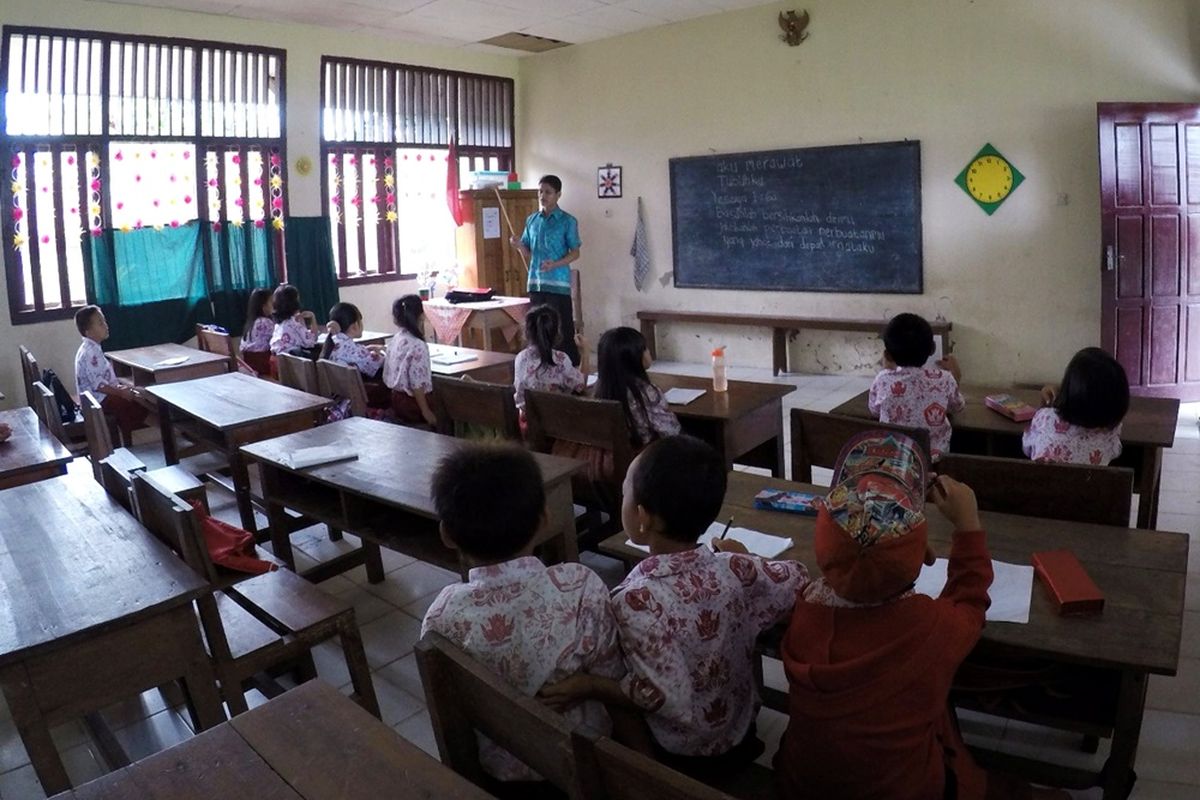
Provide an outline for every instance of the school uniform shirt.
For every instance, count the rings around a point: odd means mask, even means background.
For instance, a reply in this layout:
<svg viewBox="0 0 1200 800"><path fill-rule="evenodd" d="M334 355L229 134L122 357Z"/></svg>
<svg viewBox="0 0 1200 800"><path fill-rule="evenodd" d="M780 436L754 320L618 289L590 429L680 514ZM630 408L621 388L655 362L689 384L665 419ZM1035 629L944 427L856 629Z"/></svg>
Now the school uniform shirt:
<svg viewBox="0 0 1200 800"><path fill-rule="evenodd" d="M98 387L105 385L117 385L118 381L112 366L106 357L99 343L89 338L84 337L78 350L75 360L76 390L80 397L84 391L91 391L98 402L103 402L106 396Z"/></svg>
<svg viewBox="0 0 1200 800"><path fill-rule="evenodd" d="M391 340L388 346L383 375L384 382L389 388L412 396L415 390L419 389L428 394L433 391L431 364L427 343L402 328Z"/></svg>
<svg viewBox="0 0 1200 800"><path fill-rule="evenodd" d="M930 434L931 455L936 458L949 450L952 429L948 415L962 410L965 404L956 380L949 371L936 367L899 367L879 372L870 388L868 403L869 411L883 422L910 427L927 429Z"/></svg>
<svg viewBox="0 0 1200 800"><path fill-rule="evenodd" d="M613 593L612 601L627 673L620 683L624 692L642 710L656 742L668 752L688 756L721 755L743 741L760 706L751 663L756 641L763 631L787 618L809 574L800 562L770 561L751 555L715 553L705 546L683 552L653 556L642 561Z"/></svg>
<svg viewBox="0 0 1200 800"><path fill-rule="evenodd" d="M364 377L374 377L380 370L384 363L384 356L380 353L376 352L357 342L345 332L339 332L333 335L333 347L329 358L336 363L355 366Z"/></svg>
<svg viewBox="0 0 1200 800"><path fill-rule="evenodd" d="M541 270L541 263L561 259L569 252L581 246L577 219L557 206L549 215L544 215L540 209L527 218L521 241L531 252L527 287L529 292L541 292L570 295L570 266L564 265L545 272Z"/></svg>
<svg viewBox="0 0 1200 800"><path fill-rule="evenodd" d="M270 317L257 317L242 340L241 352L267 352L271 350L271 344L275 328L275 322Z"/></svg>
<svg viewBox="0 0 1200 800"><path fill-rule="evenodd" d="M671 411L663 393L654 384L647 384L645 388L645 411L637 402L631 389L628 399L628 403L634 427L633 434L639 447L647 444L656 439L678 434L682 429L677 416Z"/></svg>
<svg viewBox="0 0 1200 800"><path fill-rule="evenodd" d="M310 348L315 346L317 342L317 335L316 331L306 326L298 315L292 318L276 324L270 342L270 349L273 354L289 353L302 348Z"/></svg>
<svg viewBox="0 0 1200 800"><path fill-rule="evenodd" d="M581 672L617 680L624 674L606 585L591 569L573 562L546 567L537 557L527 556L498 564L470 569L467 582L444 587L424 617L422 635L432 630L451 640L527 696L534 696L543 686ZM536 780L539 776L507 752L480 735L480 760L486 772L501 780ZM584 723L606 733L612 727L602 703L588 701L564 713L572 724Z"/></svg>
<svg viewBox="0 0 1200 800"><path fill-rule="evenodd" d="M1071 424L1061 419L1056 408L1042 408L1036 412L1023 436L1023 448L1026 455L1034 461L1091 465L1107 465L1122 453L1121 424L1112 429L1091 429Z"/></svg>
<svg viewBox="0 0 1200 800"><path fill-rule="evenodd" d="M543 364L538 348L530 346L524 349L516 356L514 367L514 397L516 406L521 409L524 405L524 391L529 390L556 392L570 394L581 392L586 387L586 379L580 370L573 365L566 353L556 350L552 350L553 365Z"/></svg>

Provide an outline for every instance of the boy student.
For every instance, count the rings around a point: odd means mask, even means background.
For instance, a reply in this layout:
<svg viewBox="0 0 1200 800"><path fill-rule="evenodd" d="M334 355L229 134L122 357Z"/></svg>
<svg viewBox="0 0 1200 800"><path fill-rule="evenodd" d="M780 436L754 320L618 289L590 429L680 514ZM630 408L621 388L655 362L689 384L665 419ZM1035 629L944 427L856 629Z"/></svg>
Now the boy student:
<svg viewBox="0 0 1200 800"><path fill-rule="evenodd" d="M962 376L956 358L949 354L933 367L924 366L935 350L932 328L925 319L915 314L903 313L891 319L884 332L884 370L877 375L870 389L868 403L869 411L883 422L905 426L925 428L930 431L930 449L935 460L950 448L951 426L948 415L962 410L965 404L958 386Z"/></svg>
<svg viewBox="0 0 1200 800"><path fill-rule="evenodd" d="M522 236L509 238L511 245L523 252L529 264L528 291L531 306L548 305L557 311L560 317L562 347L576 367L580 366L581 357L575 339L574 318L570 290L571 278L569 265L579 258L581 245L576 218L558 206L563 184L557 175L544 175L539 182L539 210L527 218Z"/></svg>
<svg viewBox="0 0 1200 800"><path fill-rule="evenodd" d="M445 587L424 616L422 634L433 630L454 642L523 692L532 696L545 684L580 672L615 679L623 674L615 624L609 605L607 588L596 574L578 562L546 566L532 555L534 536L546 522L543 478L531 453L519 447L474 445L461 448L441 461L432 481L432 494L444 544L458 550L471 568L466 582ZM539 776L507 752L481 737L480 760L487 773L501 781L539 781ZM586 703L568 713L571 720L607 733L610 719L599 703Z"/></svg>
<svg viewBox="0 0 1200 800"><path fill-rule="evenodd" d="M993 572L972 489L946 476L938 477L930 490L931 499L954 527L947 582L938 599L915 594L912 587L923 565L933 563L924 511L927 474L923 454L910 437L870 431L851 440L838 458L831 490L820 505L814 535L815 556L823 576L806 587L795 607L781 650L789 687L789 725L773 764L780 796L904 800L1063 797L1062 793L1033 794L1029 786L979 769L964 747L947 701L953 675L982 634Z"/></svg>
<svg viewBox="0 0 1200 800"><path fill-rule="evenodd" d="M726 466L711 446L690 436L670 436L651 444L634 460L624 480L622 516L625 532L635 543L649 545L650 557L640 563L613 593L612 604L628 674L619 682L594 675L577 676L542 690L541 697L552 706L565 707L582 698L602 699L613 706L632 706L644 712L658 759L704 780L752 762L764 749L756 735L755 720L760 703L754 679L753 660L756 639L763 631L786 619L809 574L800 562L770 561L749 554L734 540L717 541L718 553L696 542L719 514L726 488Z"/></svg>
<svg viewBox="0 0 1200 800"><path fill-rule="evenodd" d="M139 402L131 382L116 377L112 366L101 349L101 343L109 337L109 328L102 310L97 305L87 305L77 311L74 318L78 330L83 338L75 359L76 388L79 395L89 390L100 403L106 415L115 419L125 441L129 442L133 431L143 425L148 415L148 409Z"/></svg>

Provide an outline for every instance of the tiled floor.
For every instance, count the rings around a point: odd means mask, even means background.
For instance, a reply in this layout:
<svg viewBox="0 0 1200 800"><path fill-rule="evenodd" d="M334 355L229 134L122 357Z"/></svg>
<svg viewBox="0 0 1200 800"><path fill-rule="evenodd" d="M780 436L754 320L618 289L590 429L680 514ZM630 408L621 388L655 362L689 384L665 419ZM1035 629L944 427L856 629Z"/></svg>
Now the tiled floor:
<svg viewBox="0 0 1200 800"><path fill-rule="evenodd" d="M321 586L350 600L356 609L384 721L431 754L437 755L412 648L419 635L421 616L441 588L457 579L457 575L385 550L386 581L370 586L361 567ZM1139 780L1133 796L1141 800L1177 800L1200 797L1200 548L1193 548L1189 565L1188 600L1180 674L1175 678L1152 678L1137 765ZM1182 411L1175 447L1165 455L1160 527L1200 535L1200 430L1197 425L1198 406ZM132 758L142 757L187 739L192 734L178 697L154 691L106 710L105 716ZM969 738L995 743L1013 753L1042 753L1053 747L1063 757L1087 763L1102 757L1079 754L1074 738L984 716L963 720ZM767 370L730 369L730 378L764 381L779 380L797 385L797 391L785 398L785 408L804 407L826 412L869 386L869 378L834 376L785 376L773 380ZM7 800L44 797L10 717L0 701L0 796ZM79 722L53 731L72 780L77 784L102 774L105 768ZM325 559L358 543L349 534L343 543L332 542L316 527L293 537L302 566ZM337 645L324 644L315 651L320 677L349 693L349 677ZM769 744L761 762L768 764L786 724L785 716L765 709L759 717L759 733ZM217 513L237 522L231 496L215 491L212 498ZM620 578L614 562L589 555L586 560L611 582ZM703 376L709 373L706 366L659 363L655 369ZM778 663L765 670L768 683L786 689ZM248 697L252 706L266 701L257 691ZM816 469L815 481L829 481L829 472Z"/></svg>

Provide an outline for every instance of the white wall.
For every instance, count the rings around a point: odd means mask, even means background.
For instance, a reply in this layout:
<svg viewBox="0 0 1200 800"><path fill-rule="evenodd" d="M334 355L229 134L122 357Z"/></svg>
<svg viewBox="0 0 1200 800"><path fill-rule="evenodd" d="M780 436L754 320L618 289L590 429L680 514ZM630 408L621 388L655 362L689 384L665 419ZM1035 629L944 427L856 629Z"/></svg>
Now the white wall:
<svg viewBox="0 0 1200 800"><path fill-rule="evenodd" d="M576 46L521 60L519 157L523 178L554 171L566 182L562 205L581 219L584 313L591 332L631 322L640 307L885 318L903 309L952 320L957 348L968 377L983 380L1056 378L1072 352L1099 339L1099 220L1096 101L1200 101L1200 3L1188 0L811 0L801 5L776 3ZM672 267L668 158L679 155L904 139L921 140L925 294L921 296L769 293L676 289L657 280ZM952 181L984 143L992 142L1027 178L993 217L986 216ZM727 342L732 363L769 365L770 338L760 331L673 326L659 352L665 357L702 361L714 343ZM792 347L793 358L804 369L872 371L879 346L858 336L810 335ZM644 196L653 262L651 287L639 295L632 286L630 250L637 196ZM778 41L777 12L806 6L812 18L809 40L794 49ZM594 196L595 169L609 162L624 166L624 199L600 201Z"/></svg>
<svg viewBox="0 0 1200 800"><path fill-rule="evenodd" d="M191 38L280 47L287 50L287 130L288 158L292 165L302 155L319 165L319 67L321 55L342 55L516 77L518 58L435 47L326 28L80 0L4 0L0 5L0 24L45 26ZM0 408L24 403L16 347L24 343L33 350L43 368L54 368L66 382L73 382L73 357L79 341L72 321L13 326L8 312L7 287L0 281L0 389L7 397ZM342 299L359 304L370 328L391 331L390 305L395 296L415 289L411 282L392 282L341 290ZM304 178L290 168L287 189L291 213L301 217L321 214L320 169L316 167ZM7 242L0 250L7 258L9 249Z"/></svg>

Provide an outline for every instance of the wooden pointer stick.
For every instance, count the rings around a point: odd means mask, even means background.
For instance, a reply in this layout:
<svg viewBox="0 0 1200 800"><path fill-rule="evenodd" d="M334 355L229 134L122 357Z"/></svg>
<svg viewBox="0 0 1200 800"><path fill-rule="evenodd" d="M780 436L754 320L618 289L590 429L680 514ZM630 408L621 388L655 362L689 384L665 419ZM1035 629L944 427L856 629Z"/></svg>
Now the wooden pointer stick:
<svg viewBox="0 0 1200 800"><path fill-rule="evenodd" d="M516 238L515 230L510 217L504 205L503 200L497 187L493 187L495 193L498 201L500 210L504 218L512 238ZM526 260L525 254L523 249L517 248L521 258L524 267L527 273L529 272L529 265Z"/></svg>

